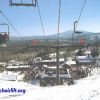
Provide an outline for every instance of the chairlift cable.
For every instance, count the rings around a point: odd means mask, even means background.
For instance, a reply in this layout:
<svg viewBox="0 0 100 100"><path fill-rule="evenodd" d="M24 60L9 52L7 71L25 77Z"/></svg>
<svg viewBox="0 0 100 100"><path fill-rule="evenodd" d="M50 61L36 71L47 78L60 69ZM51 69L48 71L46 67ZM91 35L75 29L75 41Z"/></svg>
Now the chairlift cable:
<svg viewBox="0 0 100 100"><path fill-rule="evenodd" d="M47 43L48 44L49 44L48 39L47 41L46 34L44 28L44 26L41 13L38 1L36 1L37 5L38 13L39 13L40 21L42 29L43 34L45 39Z"/></svg>
<svg viewBox="0 0 100 100"><path fill-rule="evenodd" d="M12 28L16 31L16 32L21 38L21 35L18 31L13 25L11 22L4 13L0 10L0 12L3 16L8 22Z"/></svg>
<svg viewBox="0 0 100 100"><path fill-rule="evenodd" d="M77 21L74 22L74 33L72 35L72 45L74 42L73 41L73 37L76 33L80 39L80 44L82 42L80 36L80 34L83 34L84 36L84 40L85 38L85 34L82 32L80 32L76 31L76 29L79 23L81 17L86 4L86 1L88 0L84 0L84 2L80 13Z"/></svg>
<svg viewBox="0 0 100 100"><path fill-rule="evenodd" d="M77 21L76 28L77 28L79 22L81 17L86 4L87 0L84 0L84 1L80 14Z"/></svg>

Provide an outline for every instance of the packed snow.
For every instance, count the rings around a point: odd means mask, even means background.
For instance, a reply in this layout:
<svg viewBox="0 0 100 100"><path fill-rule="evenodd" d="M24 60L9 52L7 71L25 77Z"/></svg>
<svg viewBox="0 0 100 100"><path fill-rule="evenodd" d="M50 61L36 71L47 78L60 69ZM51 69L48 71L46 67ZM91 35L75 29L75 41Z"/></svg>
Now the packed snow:
<svg viewBox="0 0 100 100"><path fill-rule="evenodd" d="M34 85L29 84L27 83L15 81L8 81L0 80L0 89L3 88L8 88L25 89L26 91L26 93L0 93L0 100L100 100L100 68L95 74L86 78L78 80L75 84L70 86L66 85L50 87L42 87Z"/></svg>

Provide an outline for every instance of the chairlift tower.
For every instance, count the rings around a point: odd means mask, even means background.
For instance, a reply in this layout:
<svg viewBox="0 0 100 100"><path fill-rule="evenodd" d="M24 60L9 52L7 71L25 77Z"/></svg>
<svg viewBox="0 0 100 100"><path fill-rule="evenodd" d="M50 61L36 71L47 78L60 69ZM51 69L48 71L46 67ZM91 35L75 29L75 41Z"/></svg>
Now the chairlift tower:
<svg viewBox="0 0 100 100"><path fill-rule="evenodd" d="M36 4L37 0L31 0L29 3L29 0L26 0L28 2L25 2L25 0L20 0L19 1L17 0L9 0L9 5L12 6L23 6L32 7L36 7Z"/></svg>

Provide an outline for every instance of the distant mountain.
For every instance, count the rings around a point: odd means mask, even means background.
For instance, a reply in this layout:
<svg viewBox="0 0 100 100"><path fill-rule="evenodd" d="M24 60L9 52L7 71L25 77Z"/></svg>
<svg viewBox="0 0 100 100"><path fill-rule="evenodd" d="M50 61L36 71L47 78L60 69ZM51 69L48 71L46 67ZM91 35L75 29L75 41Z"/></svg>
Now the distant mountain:
<svg viewBox="0 0 100 100"><path fill-rule="evenodd" d="M44 40L45 38L44 36L30 36L28 37L11 37L10 39L10 43L21 42L27 42L28 43L30 41L35 39L40 40ZM84 34L85 34L86 39L89 43L93 42L93 43L97 41L97 37L98 39L99 40L100 40L100 33L86 32L88 31L78 30L81 32ZM59 34L59 39L62 40L67 40L65 41L70 40L72 39L72 34L75 33L71 30L69 31L63 32ZM46 36L46 40L47 39L50 40L54 40L54 42L57 38L57 34L52 34L54 35L50 35ZM100 41L99 41L99 42L100 42Z"/></svg>
<svg viewBox="0 0 100 100"><path fill-rule="evenodd" d="M44 37L42 36L26 36L28 37L24 36L26 37L22 36L24 37L10 37L10 40L14 40L17 41L15 40L23 41L27 40L40 39L44 39Z"/></svg>
<svg viewBox="0 0 100 100"><path fill-rule="evenodd" d="M72 38L72 34L75 32L71 30L69 31L67 31L59 34L59 38L62 39L62 38L65 39L71 39ZM84 36L89 36L93 34L94 33L90 32L79 30L81 32L84 34L86 35ZM57 38L57 34L53 34L55 35L49 35L48 38L52 39L53 38Z"/></svg>

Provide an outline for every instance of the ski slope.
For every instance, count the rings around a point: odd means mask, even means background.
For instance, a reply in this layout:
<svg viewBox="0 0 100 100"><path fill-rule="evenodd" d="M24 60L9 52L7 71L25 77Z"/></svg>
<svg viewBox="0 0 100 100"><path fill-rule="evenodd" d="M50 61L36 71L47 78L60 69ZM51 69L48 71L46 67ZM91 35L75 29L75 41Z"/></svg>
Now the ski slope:
<svg viewBox="0 0 100 100"><path fill-rule="evenodd" d="M65 85L61 86L49 87L41 87L33 85L31 85L26 83L15 81L17 82L9 81L0 80L0 88L12 88L25 89L26 91L26 93L25 94L21 93L20 94L18 93L0 93L0 100L100 100L100 71L99 69L97 73L92 76L79 80L74 85L70 86Z"/></svg>

